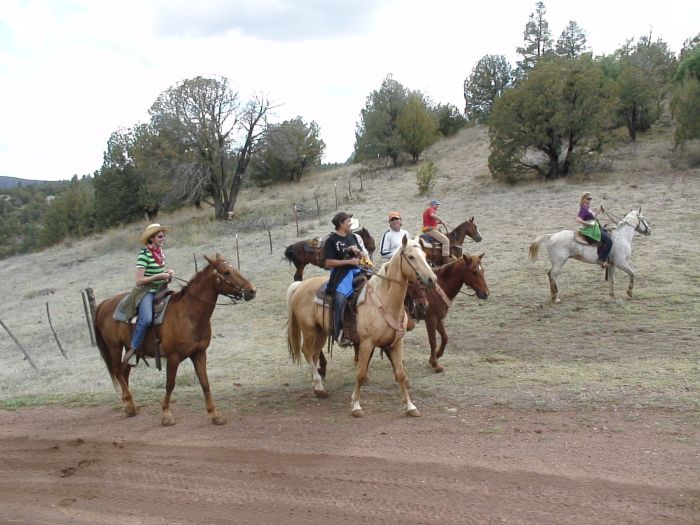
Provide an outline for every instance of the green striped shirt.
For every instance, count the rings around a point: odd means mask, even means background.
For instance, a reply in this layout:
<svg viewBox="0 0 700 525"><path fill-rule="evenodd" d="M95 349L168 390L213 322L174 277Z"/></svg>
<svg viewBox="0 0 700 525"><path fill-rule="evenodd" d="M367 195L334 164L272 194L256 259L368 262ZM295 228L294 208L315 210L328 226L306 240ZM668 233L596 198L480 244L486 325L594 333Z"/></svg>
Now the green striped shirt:
<svg viewBox="0 0 700 525"><path fill-rule="evenodd" d="M160 274L165 271L165 265L159 265L156 261L149 249L144 247L139 253L136 264L137 268L145 268L144 276L147 277ZM165 281L159 280L146 285L150 291L157 291L163 287Z"/></svg>

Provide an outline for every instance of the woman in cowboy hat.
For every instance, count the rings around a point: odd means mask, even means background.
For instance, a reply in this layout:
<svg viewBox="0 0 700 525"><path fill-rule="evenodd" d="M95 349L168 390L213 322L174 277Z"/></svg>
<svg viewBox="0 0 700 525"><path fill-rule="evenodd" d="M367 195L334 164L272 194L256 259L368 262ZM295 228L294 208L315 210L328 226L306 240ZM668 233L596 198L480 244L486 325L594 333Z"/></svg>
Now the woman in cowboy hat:
<svg viewBox="0 0 700 525"><path fill-rule="evenodd" d="M125 354L124 361L133 366L137 365L136 352L142 344L147 332L153 321L153 305L155 293L166 287L176 273L171 269L165 269L165 260L163 250L165 239L165 232L171 228L155 223L147 226L140 237L140 241L144 246L138 254L136 265L135 282L136 286L128 296L133 296L134 308L138 308L138 316L129 350Z"/></svg>

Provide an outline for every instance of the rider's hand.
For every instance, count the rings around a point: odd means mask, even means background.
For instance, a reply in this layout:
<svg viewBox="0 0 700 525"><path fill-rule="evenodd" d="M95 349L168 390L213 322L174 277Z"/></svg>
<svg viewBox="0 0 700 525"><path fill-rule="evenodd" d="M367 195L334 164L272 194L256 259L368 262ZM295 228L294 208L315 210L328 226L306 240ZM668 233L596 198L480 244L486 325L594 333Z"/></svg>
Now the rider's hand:
<svg viewBox="0 0 700 525"><path fill-rule="evenodd" d="M359 258L355 257L355 258L349 260L350 264L354 266L359 266L360 262Z"/></svg>

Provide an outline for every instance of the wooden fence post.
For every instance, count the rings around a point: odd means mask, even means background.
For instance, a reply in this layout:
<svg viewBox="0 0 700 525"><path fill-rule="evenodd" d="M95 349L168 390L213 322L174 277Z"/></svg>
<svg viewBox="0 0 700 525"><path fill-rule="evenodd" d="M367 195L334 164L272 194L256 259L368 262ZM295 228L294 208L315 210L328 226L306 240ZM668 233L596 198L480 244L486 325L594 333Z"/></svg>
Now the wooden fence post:
<svg viewBox="0 0 700 525"><path fill-rule="evenodd" d="M49 325L59 349L63 356L67 359L67 355L62 346L53 327L50 315L49 307L49 303L47 301L46 304L46 308Z"/></svg>
<svg viewBox="0 0 700 525"><path fill-rule="evenodd" d="M85 316L91 341L91 345L94 347L96 344L93 324L94 316L89 305L88 289L92 295L92 289L87 288L81 292L83 300ZM93 298L93 306L94 304L94 296Z"/></svg>
<svg viewBox="0 0 700 525"><path fill-rule="evenodd" d="M236 250L237 260L237 265L239 272L240 270L240 263L239 246L238 235L236 232L235 237Z"/></svg>
<svg viewBox="0 0 700 525"><path fill-rule="evenodd" d="M0 324L6 331L21 350L33 368L38 371L38 369L27 352L18 340L14 336L10 331L8 327L0 319Z"/></svg>

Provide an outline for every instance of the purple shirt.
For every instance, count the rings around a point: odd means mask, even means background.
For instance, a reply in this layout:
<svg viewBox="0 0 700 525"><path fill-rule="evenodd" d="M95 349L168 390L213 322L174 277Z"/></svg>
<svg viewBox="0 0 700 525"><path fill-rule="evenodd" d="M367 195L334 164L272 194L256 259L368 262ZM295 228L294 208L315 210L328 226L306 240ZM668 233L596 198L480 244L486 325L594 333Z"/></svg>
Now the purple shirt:
<svg viewBox="0 0 700 525"><path fill-rule="evenodd" d="M595 215L590 211L589 207L585 205L581 205L578 215L582 220L589 221L595 219Z"/></svg>

